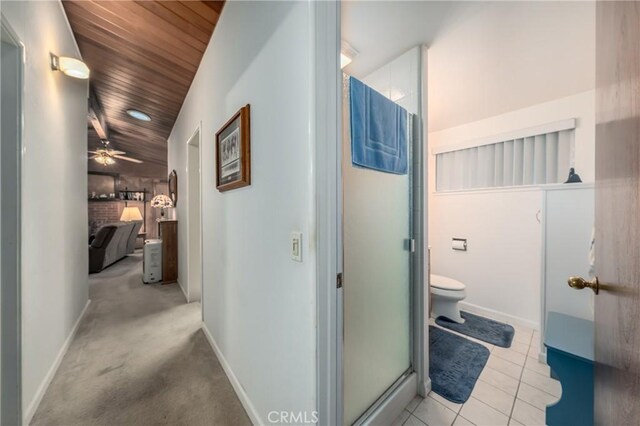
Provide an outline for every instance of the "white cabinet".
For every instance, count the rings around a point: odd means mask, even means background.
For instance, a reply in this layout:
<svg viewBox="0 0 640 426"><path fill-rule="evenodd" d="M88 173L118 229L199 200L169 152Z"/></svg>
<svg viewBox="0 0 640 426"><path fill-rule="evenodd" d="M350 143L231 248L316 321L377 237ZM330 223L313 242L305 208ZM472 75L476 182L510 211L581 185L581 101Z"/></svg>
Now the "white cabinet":
<svg viewBox="0 0 640 426"><path fill-rule="evenodd" d="M576 291L567 285L568 276L589 277L589 252L594 221L594 186L589 184L576 184L575 186L545 191L544 231L542 319L541 329L545 330L544 323L548 312L553 311L579 318L593 320L593 299L594 295L592 291Z"/></svg>

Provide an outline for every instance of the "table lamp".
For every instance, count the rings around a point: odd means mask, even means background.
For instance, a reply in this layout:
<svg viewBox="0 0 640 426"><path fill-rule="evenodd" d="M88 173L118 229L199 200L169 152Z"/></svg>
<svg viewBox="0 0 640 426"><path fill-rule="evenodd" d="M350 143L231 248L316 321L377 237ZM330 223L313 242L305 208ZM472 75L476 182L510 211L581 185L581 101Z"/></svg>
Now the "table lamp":
<svg viewBox="0 0 640 426"><path fill-rule="evenodd" d="M144 219L143 218L140 211L138 207L130 206L126 206L128 207L125 207L120 218L121 221L129 222L132 221L141 221Z"/></svg>
<svg viewBox="0 0 640 426"><path fill-rule="evenodd" d="M161 220L165 219L164 218L164 211L165 209L173 207L173 203L171 199L167 195L161 194L155 196L151 201L151 207L161 209Z"/></svg>

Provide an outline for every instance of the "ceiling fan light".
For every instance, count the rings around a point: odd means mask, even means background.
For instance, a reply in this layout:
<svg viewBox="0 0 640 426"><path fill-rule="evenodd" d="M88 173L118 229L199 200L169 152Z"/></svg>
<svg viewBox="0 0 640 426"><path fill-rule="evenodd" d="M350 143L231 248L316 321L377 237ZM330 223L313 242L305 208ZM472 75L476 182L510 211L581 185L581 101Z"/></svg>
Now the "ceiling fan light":
<svg viewBox="0 0 640 426"><path fill-rule="evenodd" d="M100 155L94 159L96 162L104 166L111 165L115 164L115 160L107 155Z"/></svg>

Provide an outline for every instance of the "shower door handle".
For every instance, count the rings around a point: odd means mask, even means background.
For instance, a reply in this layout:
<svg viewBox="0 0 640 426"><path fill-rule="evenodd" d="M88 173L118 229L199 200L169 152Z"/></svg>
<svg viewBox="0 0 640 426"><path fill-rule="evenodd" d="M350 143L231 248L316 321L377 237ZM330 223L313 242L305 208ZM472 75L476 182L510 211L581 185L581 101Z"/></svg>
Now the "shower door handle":
<svg viewBox="0 0 640 426"><path fill-rule="evenodd" d="M404 240L404 246L405 250L409 251L410 253L414 253L415 251L415 239L411 238Z"/></svg>

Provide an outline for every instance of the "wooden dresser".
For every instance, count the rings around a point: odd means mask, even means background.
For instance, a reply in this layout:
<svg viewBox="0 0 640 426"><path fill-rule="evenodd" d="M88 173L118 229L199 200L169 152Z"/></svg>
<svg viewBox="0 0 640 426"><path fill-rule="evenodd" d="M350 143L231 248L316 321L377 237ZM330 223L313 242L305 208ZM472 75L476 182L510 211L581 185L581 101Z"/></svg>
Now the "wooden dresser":
<svg viewBox="0 0 640 426"><path fill-rule="evenodd" d="M177 220L162 220L158 222L158 233L159 237L162 241L162 284L168 284L177 282L178 276L178 224Z"/></svg>

